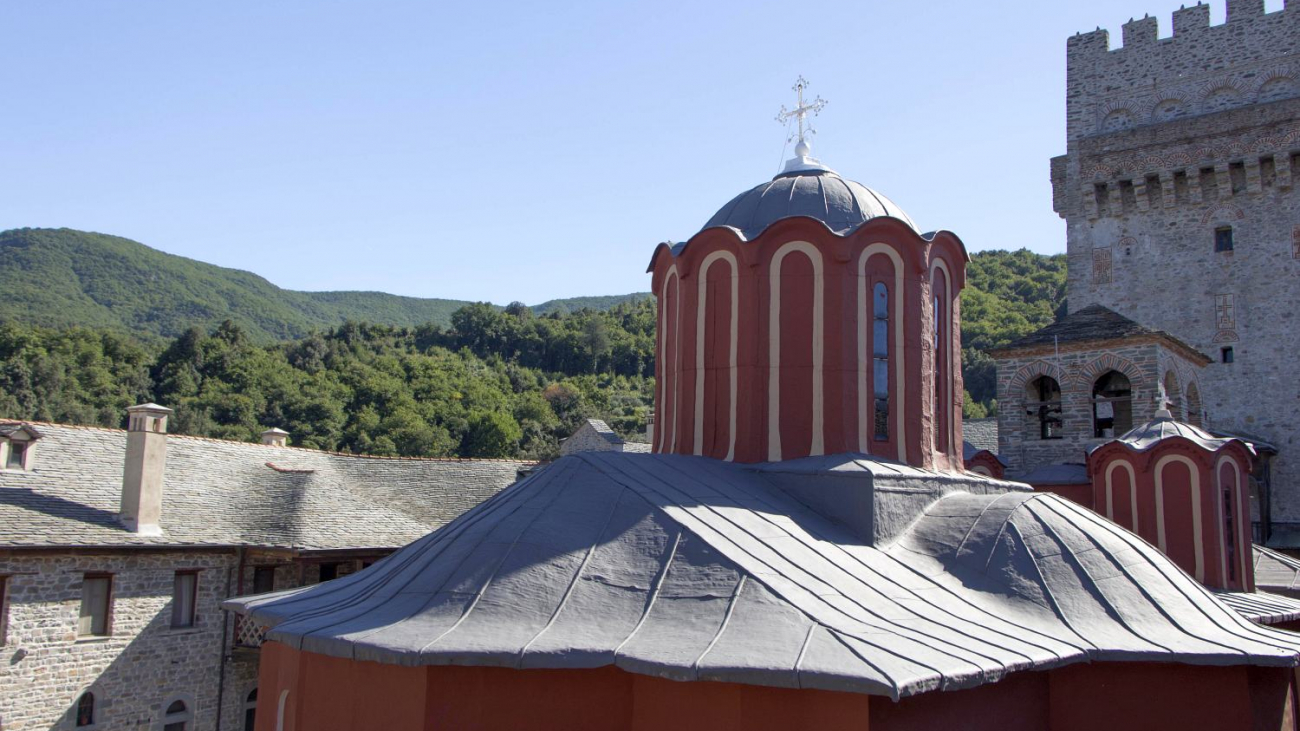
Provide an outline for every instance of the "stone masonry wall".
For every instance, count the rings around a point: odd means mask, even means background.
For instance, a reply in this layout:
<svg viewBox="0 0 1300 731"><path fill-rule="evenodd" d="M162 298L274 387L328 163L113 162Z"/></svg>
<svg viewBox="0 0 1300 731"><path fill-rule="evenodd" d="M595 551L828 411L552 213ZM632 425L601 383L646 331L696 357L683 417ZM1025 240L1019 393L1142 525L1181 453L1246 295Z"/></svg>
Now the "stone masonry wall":
<svg viewBox="0 0 1300 731"><path fill-rule="evenodd" d="M6 632L0 658L0 725L7 731L48 731L74 728L76 702L89 689L96 697L95 730L160 729L163 709L175 699L183 699L195 716L190 728L200 731L214 730L224 617L219 607L235 557L228 553L169 552L163 553L33 555L19 554L0 556L0 575L7 576ZM77 629L83 577L86 572L113 573L110 637L78 638ZM199 569L195 627L171 629L171 605L175 571Z"/></svg>
<svg viewBox="0 0 1300 731"><path fill-rule="evenodd" d="M1061 346L1059 359L1052 347L997 353L999 454L1008 465L1007 476L1014 478L1043 465L1066 462L1083 463L1087 448L1108 441L1093 437L1092 389L1096 380L1113 369L1129 377L1132 391L1132 413L1134 426L1154 418L1154 413L1167 398L1164 385L1169 375L1169 382L1179 384L1177 390L1185 393L1189 384L1196 384L1199 367L1156 342L1147 341L1131 344L1116 342ZM1056 379L1062 390L1062 439L1041 439L1036 395L1030 393L1030 386L1042 374ZM1174 409L1180 418L1186 419L1185 400L1179 399Z"/></svg>
<svg viewBox="0 0 1300 731"><path fill-rule="evenodd" d="M1067 222L1070 310L1098 302L1146 326L1166 331L1215 359L1201 377L1205 409L1216 427L1265 439L1280 448L1273 465L1272 515L1276 521L1300 523L1300 383L1294 365L1300 357L1300 326L1294 306L1300 299L1300 199L1294 183L1300 172L1300 6L1264 14L1262 0L1229 0L1226 24L1209 26L1209 5L1192 6L1174 13L1172 38L1159 39L1156 18L1141 18L1124 26L1123 47L1111 51L1105 30L1071 37L1067 50L1067 155L1051 161L1054 207ZM1234 246L1232 252L1215 252L1215 230L1231 228ZM1224 364L1223 348L1231 348L1233 362Z"/></svg>

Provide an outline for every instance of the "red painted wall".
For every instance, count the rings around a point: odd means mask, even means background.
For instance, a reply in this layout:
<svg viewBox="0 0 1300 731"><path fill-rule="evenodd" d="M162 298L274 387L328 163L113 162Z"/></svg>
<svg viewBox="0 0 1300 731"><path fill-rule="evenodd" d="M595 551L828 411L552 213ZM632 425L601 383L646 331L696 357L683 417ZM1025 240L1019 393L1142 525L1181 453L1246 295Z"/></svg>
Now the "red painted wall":
<svg viewBox="0 0 1300 731"><path fill-rule="evenodd" d="M1195 507L1200 509L1201 579L1209 587L1251 591L1254 587L1252 562L1240 560L1251 551L1247 486L1237 481L1230 465L1236 464L1241 475L1249 474L1252 456L1242 444L1233 441L1213 452L1187 439L1172 436L1139 453L1118 442L1107 443L1088 457L1088 469L1093 481L1090 490L1095 509L1123 527L1133 530L1130 488L1137 490L1137 533L1150 543L1160 548L1160 512L1156 500L1158 476L1163 489L1164 553L1185 571L1196 577ZM1108 471L1111 476L1112 499L1108 509L1106 494ZM1231 516L1225 511L1225 490L1230 506L1236 508ZM1132 481L1124 464L1130 465L1137 479L1134 487Z"/></svg>
<svg viewBox="0 0 1300 731"><path fill-rule="evenodd" d="M899 220L874 219L847 237L839 237L811 218L792 218L775 223L754 241L742 242L733 231L717 229L700 232L675 257L666 245L655 251L652 288L659 297L659 345L656 372L656 451L726 458L730 442L730 297L733 284L737 295L736 433L735 460L754 462L861 450L926 467L961 471L960 317L956 298L964 284L965 252L959 240L944 232L927 242ZM873 433L871 286L884 281L890 289L889 385L890 427L887 439L877 441L871 432L862 441L860 422ZM779 365L779 440L770 439L769 373ZM952 294L943 298L941 362L937 362L932 277ZM818 334L822 340L820 420L814 420L814 346ZM806 241L816 253L787 249L781 259L779 285L773 290L774 263L783 245ZM771 305L778 300L779 344L774 350ZM703 399L697 397L701 343L704 349ZM860 357L860 325L865 325L866 356ZM816 306L822 308L822 329L813 328ZM736 258L736 274L719 254ZM871 246L887 248L866 258L862 254ZM699 277L706 278L705 297L700 296ZM818 427L822 433L821 449L813 442ZM869 295L860 303L859 280ZM905 439L899 433L899 413L903 416ZM951 276L937 274L940 260ZM865 380L859 369L860 360L868 366ZM900 369L905 393L897 392ZM894 335L902 328L902 347Z"/></svg>
<svg viewBox="0 0 1300 731"><path fill-rule="evenodd" d="M432 731L446 729L458 731L788 731L792 729L899 731L1147 731L1163 729L1214 729L1218 731L1294 731L1294 670L1286 668L1218 667L1146 663L1082 663L1050 671L1013 673L1001 681L966 690L922 694L895 703L884 697L825 691L787 689L714 682L679 682L628 673L613 667L585 670L522 670L459 666L403 667L345 660L298 652L271 641L262 650L257 731L276 731L275 703L284 689L291 691L285 731Z"/></svg>

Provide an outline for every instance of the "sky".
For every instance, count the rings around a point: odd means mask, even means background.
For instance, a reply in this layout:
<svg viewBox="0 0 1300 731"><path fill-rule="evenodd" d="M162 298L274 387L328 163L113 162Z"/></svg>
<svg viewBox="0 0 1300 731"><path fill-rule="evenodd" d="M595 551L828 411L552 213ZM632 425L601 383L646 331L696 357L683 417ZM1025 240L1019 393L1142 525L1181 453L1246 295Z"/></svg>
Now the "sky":
<svg viewBox="0 0 1300 731"><path fill-rule="evenodd" d="M125 236L166 252L258 273L281 287L303 290L378 290L402 295L534 304L553 298L648 290L647 262L657 242L687 240L727 200L773 176L792 149L775 113L795 101L791 86L801 74L828 104L814 122L813 154L841 173L889 196L925 230L949 229L974 250L1027 248L1042 253L1064 252L1064 224L1052 210L1048 159L1064 152L1066 37L1101 26L1116 47L1124 21L1150 13L1167 37L1177 0L879 2L875 0L586 2L279 1L202 3L136 0L72 0L0 4L0 228L66 227ZM1214 0L1211 22L1223 23L1223 0Z"/></svg>

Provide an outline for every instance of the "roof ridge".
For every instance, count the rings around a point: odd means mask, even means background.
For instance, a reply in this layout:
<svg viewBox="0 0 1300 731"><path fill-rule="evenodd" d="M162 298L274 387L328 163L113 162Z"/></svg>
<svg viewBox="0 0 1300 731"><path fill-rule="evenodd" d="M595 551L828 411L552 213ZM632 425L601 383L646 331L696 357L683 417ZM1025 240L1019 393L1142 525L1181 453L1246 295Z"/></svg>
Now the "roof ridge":
<svg viewBox="0 0 1300 731"><path fill-rule="evenodd" d="M543 460L516 458L476 458L454 457L392 456L351 453L289 445L280 446L263 444L259 442L245 441L176 433L167 433L166 437L195 441L254 447L295 450L306 453L365 459L434 462L454 462L475 463L479 462L500 463L513 463L531 465L541 464ZM93 425L68 424L35 420L14 419L7 417L0 417L0 424L10 423L91 431L97 431L126 434L126 429Z"/></svg>

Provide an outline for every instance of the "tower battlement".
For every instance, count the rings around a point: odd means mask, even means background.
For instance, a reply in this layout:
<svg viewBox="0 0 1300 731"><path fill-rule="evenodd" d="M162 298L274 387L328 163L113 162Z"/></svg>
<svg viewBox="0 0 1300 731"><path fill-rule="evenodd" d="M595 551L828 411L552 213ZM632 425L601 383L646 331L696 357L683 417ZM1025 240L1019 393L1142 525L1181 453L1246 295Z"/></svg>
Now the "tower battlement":
<svg viewBox="0 0 1300 731"><path fill-rule="evenodd" d="M1131 20L1122 27L1122 46L1111 48L1109 31L1102 29L1077 34L1067 40L1067 136L1070 141L1089 136L1300 95L1300 57L1294 40L1300 33L1300 5L1289 2L1280 10L1265 13L1264 0L1227 0L1225 23L1211 25L1209 4L1184 7L1172 13L1172 34L1161 39L1159 19L1149 16Z"/></svg>

